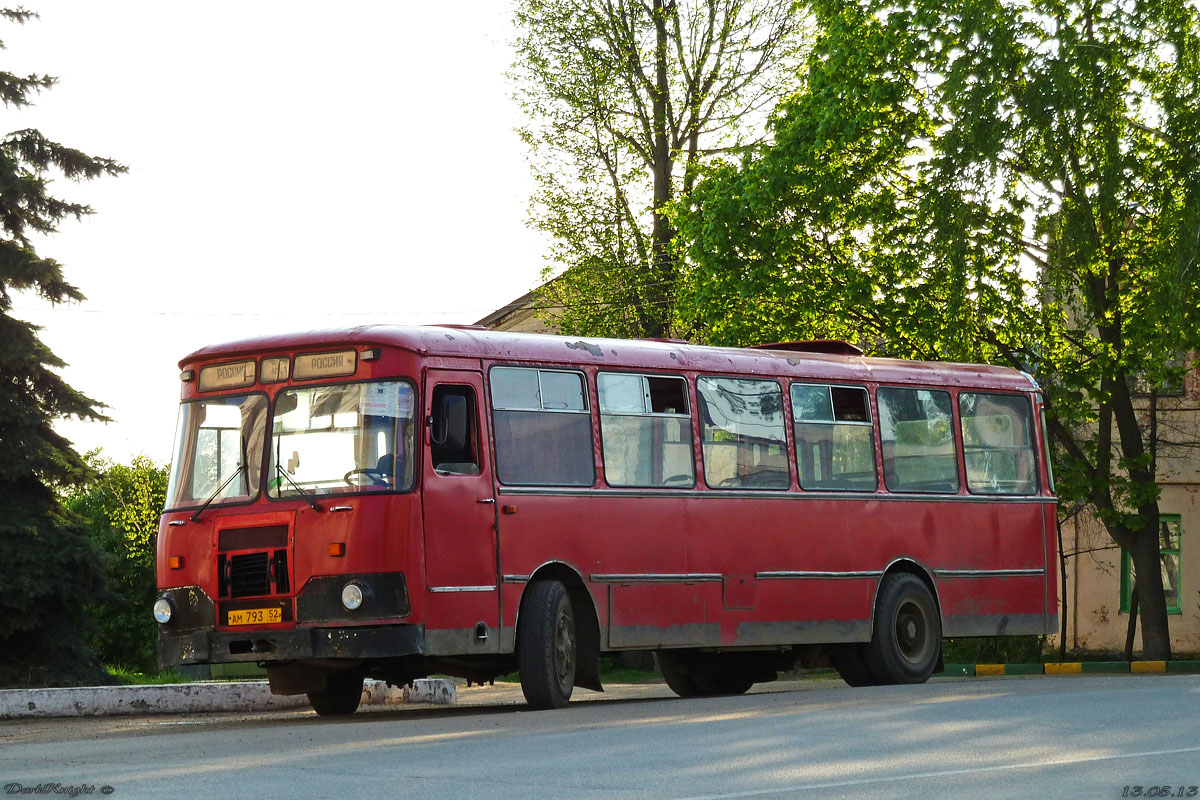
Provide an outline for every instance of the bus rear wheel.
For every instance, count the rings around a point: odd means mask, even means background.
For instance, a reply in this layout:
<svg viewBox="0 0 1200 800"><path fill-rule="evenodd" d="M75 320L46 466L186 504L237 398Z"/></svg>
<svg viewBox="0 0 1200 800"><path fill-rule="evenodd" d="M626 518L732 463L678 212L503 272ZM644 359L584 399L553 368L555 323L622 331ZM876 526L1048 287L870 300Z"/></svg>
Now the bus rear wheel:
<svg viewBox="0 0 1200 800"><path fill-rule="evenodd" d="M680 697L703 697L744 694L755 683L754 678L747 673L744 665L732 659L718 655L700 656L660 651L657 655L660 670L669 688Z"/></svg>
<svg viewBox="0 0 1200 800"><path fill-rule="evenodd" d="M908 684L925 682L933 672L939 657L941 645L940 620L933 597L925 583L912 573L893 573L884 578L877 597L873 636L865 651L867 667L879 684Z"/></svg>
<svg viewBox="0 0 1200 800"><path fill-rule="evenodd" d="M333 716L353 714L359 706L363 689L363 675L352 671L329 671L327 676L325 689L308 693L309 700L316 713L321 716Z"/></svg>
<svg viewBox="0 0 1200 800"><path fill-rule="evenodd" d="M667 685L677 696L685 698L701 696L703 693L697 683L680 658L672 654L660 651L656 655L660 671Z"/></svg>
<svg viewBox="0 0 1200 800"><path fill-rule="evenodd" d="M578 641L572 604L565 587L558 581L542 580L530 583L522 604L517 636L518 665L522 691L529 705L535 709L563 708L568 704L573 690L577 660Z"/></svg>
<svg viewBox="0 0 1200 800"><path fill-rule="evenodd" d="M842 680L850 687L863 687L876 685L878 681L867 667L864 652L865 645L859 644L839 645L831 658L832 663Z"/></svg>

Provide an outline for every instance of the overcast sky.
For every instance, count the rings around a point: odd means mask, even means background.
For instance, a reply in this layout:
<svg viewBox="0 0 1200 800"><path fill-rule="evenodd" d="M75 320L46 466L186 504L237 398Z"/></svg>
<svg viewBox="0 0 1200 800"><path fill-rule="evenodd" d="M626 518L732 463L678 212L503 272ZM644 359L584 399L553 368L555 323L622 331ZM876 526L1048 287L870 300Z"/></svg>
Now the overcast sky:
<svg viewBox="0 0 1200 800"><path fill-rule="evenodd" d="M57 196L91 204L97 213L38 243L39 253L63 262L67 278L89 297L83 304L49 308L29 295L15 298L16 316L43 326L42 339L70 365L63 374L73 386L109 406L112 424L60 424L81 451L99 447L120 462L141 452L163 463L169 458L179 394L177 361L199 346L264 333L372 323L471 323L538 284L546 248L542 237L526 228L527 201L532 189L523 146L512 129L522 121L504 74L511 60L511 4L505 0L466 0L451 4L408 2L90 2L83 0L30 0L41 17L23 26L0 24L2 70L57 75L61 83L26 110L4 109L5 132L34 126L55 141L128 164L129 174L85 184L54 183Z"/></svg>

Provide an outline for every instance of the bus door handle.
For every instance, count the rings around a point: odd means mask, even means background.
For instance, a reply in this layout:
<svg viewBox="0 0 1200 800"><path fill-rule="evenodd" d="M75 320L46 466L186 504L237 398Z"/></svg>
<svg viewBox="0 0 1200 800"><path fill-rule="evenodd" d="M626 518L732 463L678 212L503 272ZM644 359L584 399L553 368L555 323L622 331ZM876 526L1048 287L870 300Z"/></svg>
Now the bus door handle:
<svg viewBox="0 0 1200 800"><path fill-rule="evenodd" d="M329 509L331 513L332 512L337 512L352 511L354 507L350 506L334 506Z"/></svg>
<svg viewBox="0 0 1200 800"><path fill-rule="evenodd" d="M494 498L484 498L477 501L477 503L482 504L494 504L495 502Z"/></svg>

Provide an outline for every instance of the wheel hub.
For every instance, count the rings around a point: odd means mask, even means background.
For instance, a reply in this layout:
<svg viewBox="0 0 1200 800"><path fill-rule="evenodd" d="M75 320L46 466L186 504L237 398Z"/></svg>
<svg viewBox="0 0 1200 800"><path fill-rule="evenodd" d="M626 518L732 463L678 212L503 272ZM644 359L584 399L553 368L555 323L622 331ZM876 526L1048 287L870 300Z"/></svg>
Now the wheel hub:
<svg viewBox="0 0 1200 800"><path fill-rule="evenodd" d="M555 668L559 681L563 682L572 678L574 674L575 642L573 619L566 609L561 609L557 618L555 628Z"/></svg>

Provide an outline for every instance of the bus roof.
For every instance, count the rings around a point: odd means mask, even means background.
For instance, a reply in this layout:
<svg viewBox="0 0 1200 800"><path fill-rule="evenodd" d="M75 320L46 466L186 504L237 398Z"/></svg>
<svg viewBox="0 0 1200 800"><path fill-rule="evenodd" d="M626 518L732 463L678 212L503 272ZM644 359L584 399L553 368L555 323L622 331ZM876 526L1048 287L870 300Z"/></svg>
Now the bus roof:
<svg viewBox="0 0 1200 800"><path fill-rule="evenodd" d="M1017 370L989 365L914 361L767 348L728 348L649 340L630 340L503 332L455 326L406 327L373 325L273 335L207 346L188 355L178 364L182 368L227 357L356 345L400 348L424 356L454 357L537 364L576 365L669 372L694 371L716 374L779 376L837 381L940 385L1022 391L1038 389L1031 376Z"/></svg>

